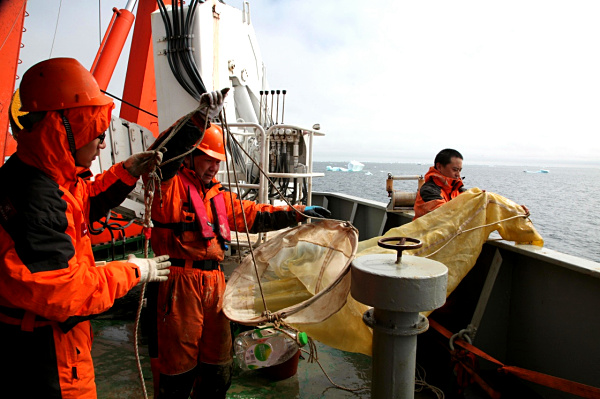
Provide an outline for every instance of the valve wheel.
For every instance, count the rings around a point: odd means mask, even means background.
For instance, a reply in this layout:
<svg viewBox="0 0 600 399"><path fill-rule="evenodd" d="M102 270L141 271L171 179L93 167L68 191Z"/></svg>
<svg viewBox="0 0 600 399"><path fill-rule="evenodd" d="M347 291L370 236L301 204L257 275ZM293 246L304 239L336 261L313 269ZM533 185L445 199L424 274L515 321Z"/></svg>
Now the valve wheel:
<svg viewBox="0 0 600 399"><path fill-rule="evenodd" d="M411 250L421 248L423 244L422 241L414 238L406 237L386 237L378 240L378 246L388 249L397 250L397 258L396 263L400 263L402 255L402 250ZM406 244L407 241L413 244ZM394 244L389 242L397 242Z"/></svg>

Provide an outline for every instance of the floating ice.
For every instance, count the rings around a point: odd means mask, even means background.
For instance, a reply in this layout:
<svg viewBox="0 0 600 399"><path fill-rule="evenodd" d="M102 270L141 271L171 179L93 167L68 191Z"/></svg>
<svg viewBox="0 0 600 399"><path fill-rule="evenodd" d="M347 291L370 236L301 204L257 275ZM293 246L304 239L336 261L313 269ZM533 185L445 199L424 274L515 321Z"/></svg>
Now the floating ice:
<svg viewBox="0 0 600 399"><path fill-rule="evenodd" d="M364 167L364 164L354 160L348 163L348 170L355 172L362 171Z"/></svg>
<svg viewBox="0 0 600 399"><path fill-rule="evenodd" d="M326 171L343 172L359 172L363 170L364 166L365 165L357 161L352 161L348 163L348 168L329 166L326 167Z"/></svg>

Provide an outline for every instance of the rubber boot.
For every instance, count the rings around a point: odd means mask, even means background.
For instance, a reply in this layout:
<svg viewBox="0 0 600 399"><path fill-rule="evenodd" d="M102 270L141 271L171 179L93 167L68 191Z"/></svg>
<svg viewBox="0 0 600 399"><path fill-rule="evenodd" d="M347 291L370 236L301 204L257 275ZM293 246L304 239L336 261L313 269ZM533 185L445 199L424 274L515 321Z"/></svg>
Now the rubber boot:
<svg viewBox="0 0 600 399"><path fill-rule="evenodd" d="M159 387L158 396L154 396L159 399L188 399L198 373L198 367L197 367L185 373L176 375L170 375L160 374L159 381Z"/></svg>
<svg viewBox="0 0 600 399"><path fill-rule="evenodd" d="M199 375L196 379L191 397L193 399L225 399L227 391L231 385L233 368L233 360L227 364L223 365L213 365L202 363L199 366Z"/></svg>

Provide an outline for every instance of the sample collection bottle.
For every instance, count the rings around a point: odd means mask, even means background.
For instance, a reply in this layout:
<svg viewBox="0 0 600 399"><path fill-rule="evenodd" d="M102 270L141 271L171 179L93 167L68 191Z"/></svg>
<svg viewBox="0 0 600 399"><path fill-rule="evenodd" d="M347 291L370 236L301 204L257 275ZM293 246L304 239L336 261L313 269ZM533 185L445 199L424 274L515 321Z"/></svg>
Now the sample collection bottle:
<svg viewBox="0 0 600 399"><path fill-rule="evenodd" d="M295 355L301 346L304 346L308 341L307 333L301 332L297 333L297 340L285 333L270 327L263 328L246 331L239 334L234 341L234 346L235 354L239 364L242 369L250 370L277 365L286 361ZM289 331L292 336L296 338L296 332Z"/></svg>

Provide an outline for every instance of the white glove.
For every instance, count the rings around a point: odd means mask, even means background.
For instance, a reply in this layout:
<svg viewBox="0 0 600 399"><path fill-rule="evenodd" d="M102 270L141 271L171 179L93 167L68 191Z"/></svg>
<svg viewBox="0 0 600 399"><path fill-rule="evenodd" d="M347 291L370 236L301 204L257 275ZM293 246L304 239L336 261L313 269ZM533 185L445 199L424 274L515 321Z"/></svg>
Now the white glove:
<svg viewBox="0 0 600 399"><path fill-rule="evenodd" d="M171 271L167 268L170 267L171 263L167 261L170 257L167 255L160 256L153 258L136 258L134 254L130 254L127 261L136 265L139 269L141 277L139 284L151 282L163 282L168 280L168 275Z"/></svg>
<svg viewBox="0 0 600 399"><path fill-rule="evenodd" d="M216 117L220 114L223 108L224 100L230 88L226 87L220 91L215 91L207 93L202 94L200 101L200 113L206 118L210 121Z"/></svg>
<svg viewBox="0 0 600 399"><path fill-rule="evenodd" d="M151 172L152 170L162 162L163 154L166 150L164 147L159 150L142 152L134 154L125 160L123 164L125 168L132 176L137 177L141 176L143 174Z"/></svg>

